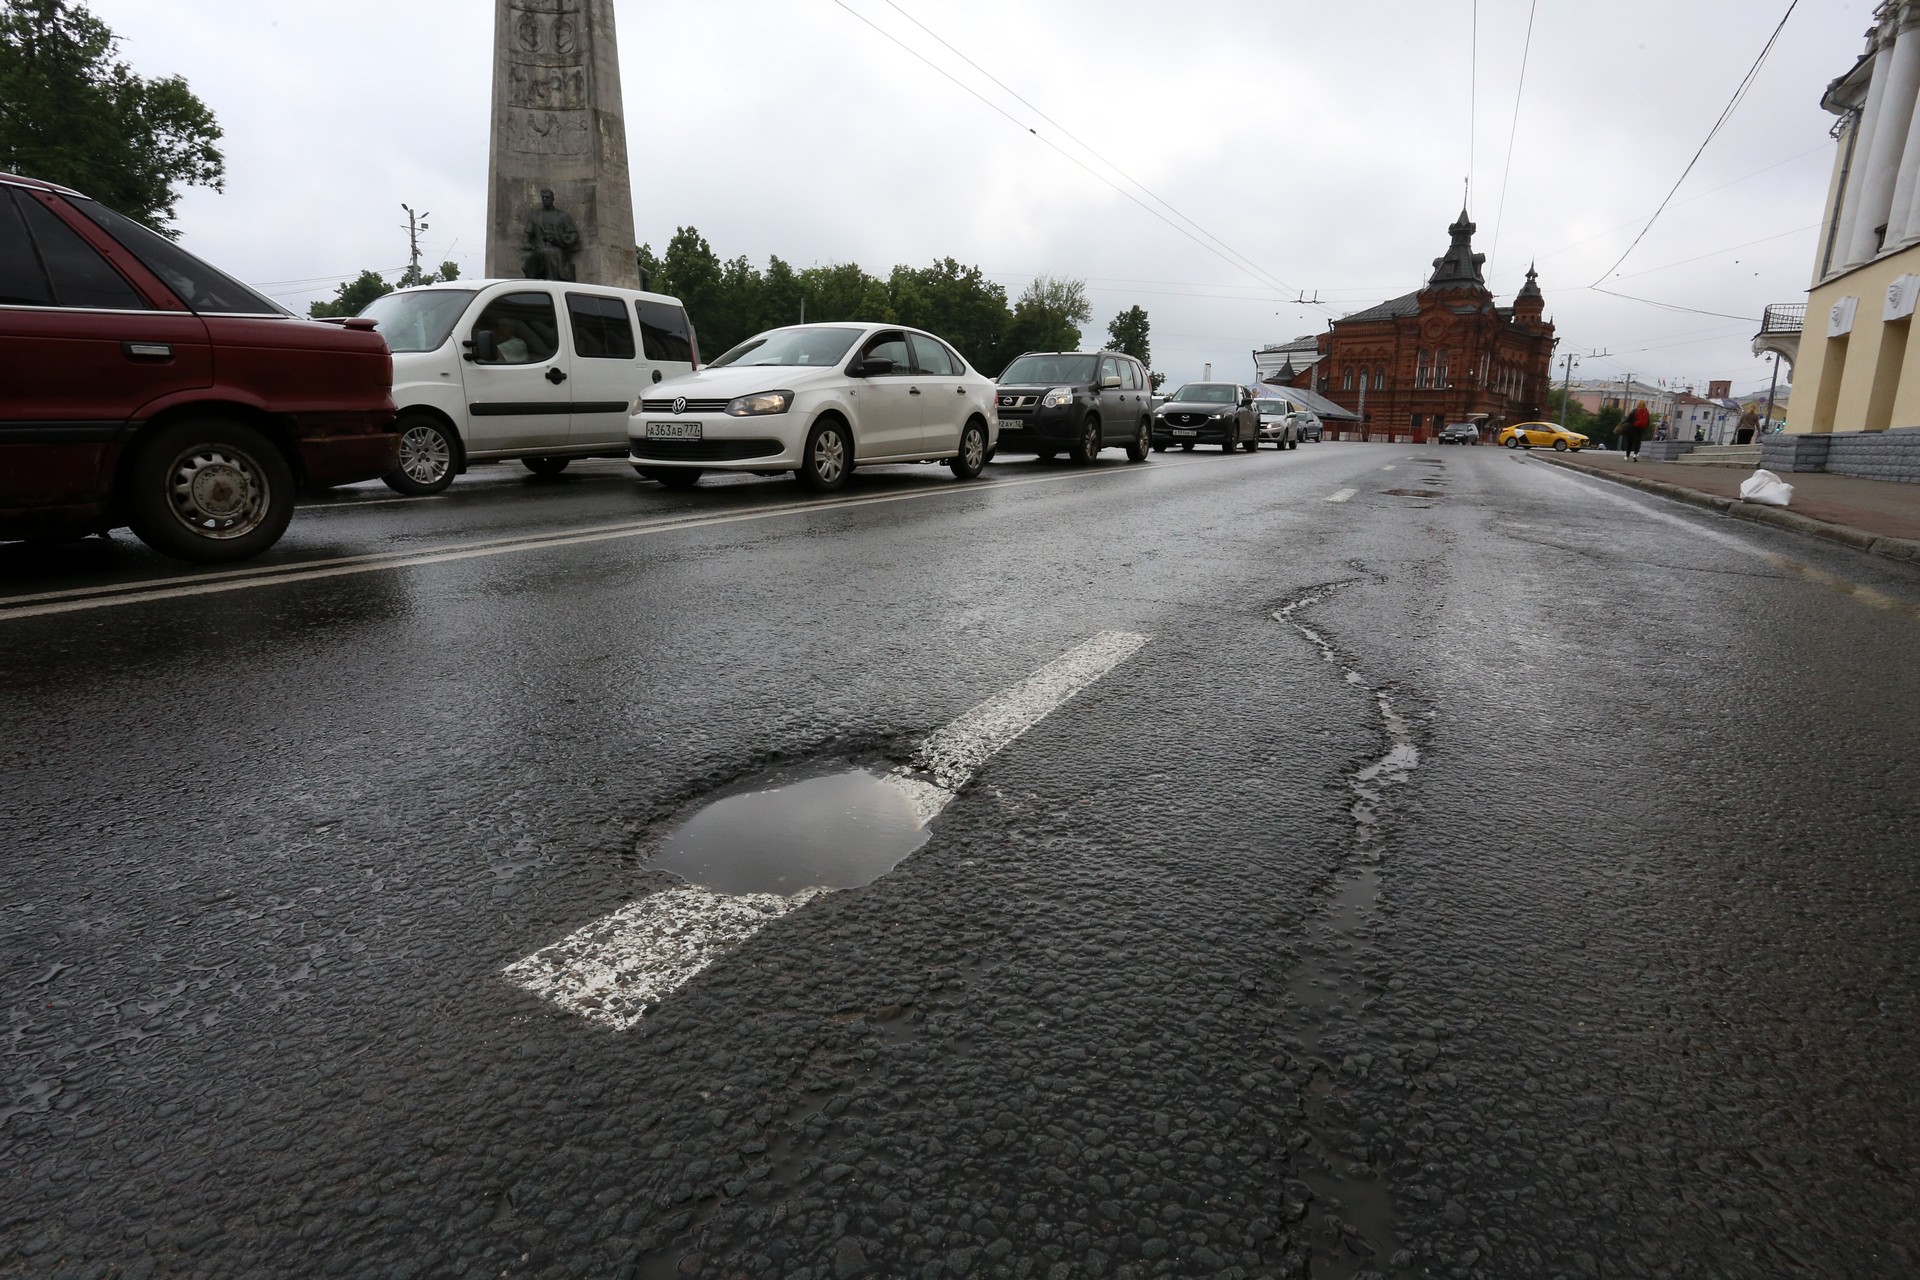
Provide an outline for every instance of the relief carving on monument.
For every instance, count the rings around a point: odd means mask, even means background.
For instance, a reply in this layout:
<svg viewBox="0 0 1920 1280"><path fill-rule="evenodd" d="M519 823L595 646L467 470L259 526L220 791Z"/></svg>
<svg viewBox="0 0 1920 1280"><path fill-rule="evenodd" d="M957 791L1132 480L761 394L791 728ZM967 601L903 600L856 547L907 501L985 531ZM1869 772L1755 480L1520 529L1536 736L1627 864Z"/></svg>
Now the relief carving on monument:
<svg viewBox="0 0 1920 1280"><path fill-rule="evenodd" d="M579 156L588 154L590 146L590 131L587 113L583 111L562 111L515 108L507 112L504 144L507 149L525 154Z"/></svg>
<svg viewBox="0 0 1920 1280"><path fill-rule="evenodd" d="M579 110L585 107L587 95L584 69L577 67L540 66L516 63L509 66L507 106L544 110Z"/></svg>

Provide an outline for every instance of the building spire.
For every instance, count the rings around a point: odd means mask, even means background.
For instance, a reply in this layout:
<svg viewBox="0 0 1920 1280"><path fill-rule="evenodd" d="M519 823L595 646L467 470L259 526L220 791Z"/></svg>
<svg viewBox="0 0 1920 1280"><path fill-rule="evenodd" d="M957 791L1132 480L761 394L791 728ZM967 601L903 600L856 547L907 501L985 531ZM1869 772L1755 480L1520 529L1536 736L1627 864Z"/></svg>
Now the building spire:
<svg viewBox="0 0 1920 1280"><path fill-rule="evenodd" d="M1487 285L1481 268L1486 255L1473 252L1471 237L1477 226L1471 219L1467 209L1463 207L1458 218L1450 227L1451 242L1447 253L1433 261L1434 271L1428 282L1428 288L1441 289L1475 288L1484 291Z"/></svg>

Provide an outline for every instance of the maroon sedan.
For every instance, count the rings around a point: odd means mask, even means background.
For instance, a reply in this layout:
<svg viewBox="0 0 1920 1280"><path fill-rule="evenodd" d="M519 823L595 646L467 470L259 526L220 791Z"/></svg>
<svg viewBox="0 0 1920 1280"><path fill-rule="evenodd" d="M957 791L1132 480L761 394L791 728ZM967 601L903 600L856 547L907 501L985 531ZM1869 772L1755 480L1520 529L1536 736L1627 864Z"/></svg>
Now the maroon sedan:
<svg viewBox="0 0 1920 1280"><path fill-rule="evenodd" d="M390 352L369 321L333 325L299 319L156 233L69 189L0 172L0 538L75 536L124 524L162 553L198 563L236 560L264 551L285 532L298 486L342 484L377 477L396 466Z"/></svg>

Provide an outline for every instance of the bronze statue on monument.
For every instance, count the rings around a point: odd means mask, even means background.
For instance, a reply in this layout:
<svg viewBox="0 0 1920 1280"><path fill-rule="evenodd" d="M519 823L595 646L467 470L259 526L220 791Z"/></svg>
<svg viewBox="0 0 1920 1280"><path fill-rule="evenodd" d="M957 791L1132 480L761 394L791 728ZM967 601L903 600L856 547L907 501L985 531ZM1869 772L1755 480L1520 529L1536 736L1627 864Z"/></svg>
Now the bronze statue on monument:
<svg viewBox="0 0 1920 1280"><path fill-rule="evenodd" d="M525 278L574 281L577 277L573 259L580 249L582 242L577 226L569 214L555 207L553 190L544 187L540 192L541 206L528 219L523 239L522 271Z"/></svg>

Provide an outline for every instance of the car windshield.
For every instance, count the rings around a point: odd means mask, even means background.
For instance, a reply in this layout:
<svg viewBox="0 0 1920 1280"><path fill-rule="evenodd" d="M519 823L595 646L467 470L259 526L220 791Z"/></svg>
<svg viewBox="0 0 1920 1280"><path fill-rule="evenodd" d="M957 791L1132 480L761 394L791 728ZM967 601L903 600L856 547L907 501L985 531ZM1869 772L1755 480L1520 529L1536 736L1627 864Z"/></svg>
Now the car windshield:
<svg viewBox="0 0 1920 1280"><path fill-rule="evenodd" d="M1022 385L1088 383L1092 381L1098 360L1098 356L1070 354L1022 355L1008 365L998 380L1001 384Z"/></svg>
<svg viewBox="0 0 1920 1280"><path fill-rule="evenodd" d="M423 352L437 349L446 341L476 290L435 289L415 292L389 293L369 303L359 315L372 319L392 352Z"/></svg>
<svg viewBox="0 0 1920 1280"><path fill-rule="evenodd" d="M736 365L743 367L770 366L830 367L838 363L862 334L859 328L793 328L772 330L746 340L710 362L709 367Z"/></svg>
<svg viewBox="0 0 1920 1280"><path fill-rule="evenodd" d="M205 314L288 315L288 311L250 288L192 255L170 240L91 199L74 195L69 202L120 244L169 287L193 312Z"/></svg>
<svg viewBox="0 0 1920 1280"><path fill-rule="evenodd" d="M1257 409L1262 416L1281 416L1289 412L1285 402L1271 399L1260 399L1255 402Z"/></svg>
<svg viewBox="0 0 1920 1280"><path fill-rule="evenodd" d="M1183 385L1171 398L1178 402L1199 403L1231 404L1237 401L1236 388L1233 384L1200 383Z"/></svg>

